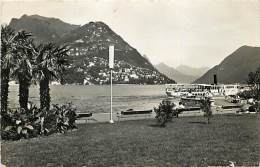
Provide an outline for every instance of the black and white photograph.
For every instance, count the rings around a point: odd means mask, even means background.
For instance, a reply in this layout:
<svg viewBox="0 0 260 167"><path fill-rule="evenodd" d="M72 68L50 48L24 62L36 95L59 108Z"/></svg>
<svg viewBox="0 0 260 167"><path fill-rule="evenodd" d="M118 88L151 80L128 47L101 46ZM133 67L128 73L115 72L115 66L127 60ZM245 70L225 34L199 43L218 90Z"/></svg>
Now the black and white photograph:
<svg viewBox="0 0 260 167"><path fill-rule="evenodd" d="M260 0L0 0L1 42L1 115L0 119L1 131L0 167L260 167Z"/></svg>

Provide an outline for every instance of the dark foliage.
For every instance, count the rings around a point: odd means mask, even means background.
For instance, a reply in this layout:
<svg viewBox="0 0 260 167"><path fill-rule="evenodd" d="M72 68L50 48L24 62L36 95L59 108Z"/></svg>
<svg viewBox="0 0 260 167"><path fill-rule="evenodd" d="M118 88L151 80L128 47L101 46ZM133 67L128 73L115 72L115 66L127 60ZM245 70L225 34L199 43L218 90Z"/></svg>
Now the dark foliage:
<svg viewBox="0 0 260 167"><path fill-rule="evenodd" d="M32 66L34 58L32 43L33 44L31 33L30 33L23 31L19 31L17 34L17 38L18 38L15 43L16 47L13 52L14 56L15 54L15 59L16 59L14 67L12 69L11 77L16 78L18 79L19 83L19 100L20 108L25 108L23 109L27 110L27 106L29 95L29 87L31 82L32 76L32 72L33 66Z"/></svg>
<svg viewBox="0 0 260 167"><path fill-rule="evenodd" d="M10 69L1 69L1 115L6 113L7 112L8 102L8 94L9 84L8 86Z"/></svg>
<svg viewBox="0 0 260 167"><path fill-rule="evenodd" d="M26 110L23 108L15 110L9 110L7 114L5 114L2 118L2 123L1 136L3 140L18 140L22 138L30 138L35 137L40 133L41 123L40 118L42 114L42 112L36 107L34 106Z"/></svg>
<svg viewBox="0 0 260 167"><path fill-rule="evenodd" d="M244 99L248 99L252 98L258 100L260 100L260 67L258 67L258 69L254 72L250 72L248 75L247 83L251 86L251 89L249 90L244 91L239 93L238 95L242 98Z"/></svg>
<svg viewBox="0 0 260 167"><path fill-rule="evenodd" d="M6 114L7 110L8 92L8 83L10 78L17 78L20 84L19 87L19 102L21 108L27 109L27 105L29 92L29 87L32 76L31 74L32 68L33 55L31 34L24 31L15 32L8 26L2 26L1 29L1 82L1 108L2 114Z"/></svg>
<svg viewBox="0 0 260 167"><path fill-rule="evenodd" d="M256 96L256 92L253 90L249 90L247 91L239 92L238 95L240 98L245 99L255 98Z"/></svg>
<svg viewBox="0 0 260 167"><path fill-rule="evenodd" d="M206 99L202 99L201 102L201 108L204 113L204 115L207 119L207 123L209 124L210 123L210 119L212 116L211 102L210 98L204 98Z"/></svg>
<svg viewBox="0 0 260 167"><path fill-rule="evenodd" d="M4 115L2 116L1 125L1 138L4 140L18 140L22 138L31 138L36 137L40 135L49 135L55 133L65 133L67 130L76 128L75 124L76 116L76 108L70 103L63 105L53 105L52 109L48 111L43 109L40 109L35 106L33 106L26 110L22 108L23 109L18 109L14 111L10 110Z"/></svg>
<svg viewBox="0 0 260 167"><path fill-rule="evenodd" d="M156 117L155 117L158 121L160 125L160 126L165 127L167 122L172 120L173 116L174 116L174 112L173 107L176 105L167 99L165 100L164 100L159 104L158 108L154 108L155 114L156 112Z"/></svg>
<svg viewBox="0 0 260 167"><path fill-rule="evenodd" d="M252 89L251 90L254 97L253 98L257 100L260 100L260 68L259 66L255 72L250 72L248 75L248 81L247 81L249 85L252 85Z"/></svg>
<svg viewBox="0 0 260 167"><path fill-rule="evenodd" d="M46 116L45 124L48 125L53 125L55 121L55 124L54 131L57 132L63 133L70 129L72 129L76 128L75 124L76 116L76 109L77 108L73 107L72 103L68 103L66 104L61 106L57 104L53 105L53 109L50 112L50 114L47 118ZM50 116L53 115L56 119L53 123L53 119L52 121L53 116ZM46 128L48 128L49 127L47 125ZM46 130L49 131L48 129Z"/></svg>
<svg viewBox="0 0 260 167"><path fill-rule="evenodd" d="M82 84L84 81L84 77L85 77L83 72L77 72L76 70L72 69L66 69L66 71L64 73L63 83L73 84L74 83L78 83Z"/></svg>
<svg viewBox="0 0 260 167"><path fill-rule="evenodd" d="M15 61L14 60L12 53L14 47L13 47L15 36L15 34L13 30L8 26L1 26L1 69L1 114L5 114L7 112L8 102L8 90L9 86L8 84L10 77L10 69L13 65Z"/></svg>
<svg viewBox="0 0 260 167"><path fill-rule="evenodd" d="M56 46L56 45L52 43L47 43L49 44L39 45L39 46L35 48L36 58L35 62L35 66L33 70L33 74L36 79L40 82L40 98L41 108L44 108L49 111L51 99L50 96L49 82L54 79L60 81L64 80L63 79L63 73L65 69L65 66L69 64L68 63L67 54L68 50L67 46Z"/></svg>

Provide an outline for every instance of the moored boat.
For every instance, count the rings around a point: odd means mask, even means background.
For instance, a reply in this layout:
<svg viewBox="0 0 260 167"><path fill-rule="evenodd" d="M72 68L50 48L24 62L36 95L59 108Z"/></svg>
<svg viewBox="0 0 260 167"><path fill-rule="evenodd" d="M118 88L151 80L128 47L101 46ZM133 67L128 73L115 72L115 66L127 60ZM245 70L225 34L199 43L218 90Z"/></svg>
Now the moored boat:
<svg viewBox="0 0 260 167"><path fill-rule="evenodd" d="M201 84L166 84L166 92L167 96L172 97L176 97L193 96L212 96L212 95L209 90L210 90L208 86L209 85Z"/></svg>
<svg viewBox="0 0 260 167"><path fill-rule="evenodd" d="M165 93L166 91L167 96L172 97L194 96L211 96L209 97L216 96L224 96L237 95L240 91L240 85L236 84L230 84L226 85L222 84L213 85L207 84L166 84L166 88Z"/></svg>

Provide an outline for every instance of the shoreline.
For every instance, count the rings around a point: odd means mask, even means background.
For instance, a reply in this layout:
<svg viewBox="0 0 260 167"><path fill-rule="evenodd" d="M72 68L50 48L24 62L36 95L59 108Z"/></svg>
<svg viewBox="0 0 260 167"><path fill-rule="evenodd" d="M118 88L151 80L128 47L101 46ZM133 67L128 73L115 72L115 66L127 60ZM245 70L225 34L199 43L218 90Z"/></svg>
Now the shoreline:
<svg viewBox="0 0 260 167"><path fill-rule="evenodd" d="M93 113L92 117L78 119L76 122L76 124L80 124L97 123L109 123L110 117L110 113ZM118 113L113 113L113 119L115 123L118 123L122 121L129 121L140 120L155 119L155 113L153 110L152 114L135 115L125 116L121 116L123 117L118 119L118 117L120 117L120 114ZM193 117L198 116L200 117L204 115L204 112L200 110L196 111L185 111L179 114L179 117ZM218 110L217 108L213 108L213 116L215 115L234 114L235 116L237 109L226 109ZM237 114L240 115L242 114ZM177 117L176 119L178 119Z"/></svg>

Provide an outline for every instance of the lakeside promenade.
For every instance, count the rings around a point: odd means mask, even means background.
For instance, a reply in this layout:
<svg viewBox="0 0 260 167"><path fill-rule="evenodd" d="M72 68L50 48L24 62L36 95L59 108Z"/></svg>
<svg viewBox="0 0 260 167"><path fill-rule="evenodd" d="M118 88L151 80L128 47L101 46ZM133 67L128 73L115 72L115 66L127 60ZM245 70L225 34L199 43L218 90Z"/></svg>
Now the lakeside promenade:
<svg viewBox="0 0 260 167"><path fill-rule="evenodd" d="M214 104L212 107L212 109L213 115L224 114L235 114L238 109L239 108L223 109L220 107L222 106L231 106L240 105L238 104L231 103L227 101L222 97L214 97ZM113 111L113 119L115 122L122 121L134 120L151 119L155 119L156 114L155 113L154 111L150 114L127 115L120 115L120 112L117 112ZM83 118L76 120L76 124L93 123L102 123L109 122L110 117L110 113L109 112L107 113L93 113L91 117ZM179 116L180 117L200 116L203 116L204 114L205 113L201 110L198 110L194 111L185 111L180 113Z"/></svg>
<svg viewBox="0 0 260 167"><path fill-rule="evenodd" d="M94 113L91 117L85 118L83 118L76 120L76 124L95 123L103 123L107 122L108 124L110 117L110 113ZM150 114L144 114L134 115L120 116L120 113L113 113L113 120L116 122L134 120L151 119L155 119L155 113L154 111ZM203 116L204 114L204 112L200 110L196 111L185 111L179 114L179 117L188 117L199 116ZM214 107L213 110L213 115L228 114L236 114L236 111L239 109L222 109L220 110L216 108L218 107Z"/></svg>

